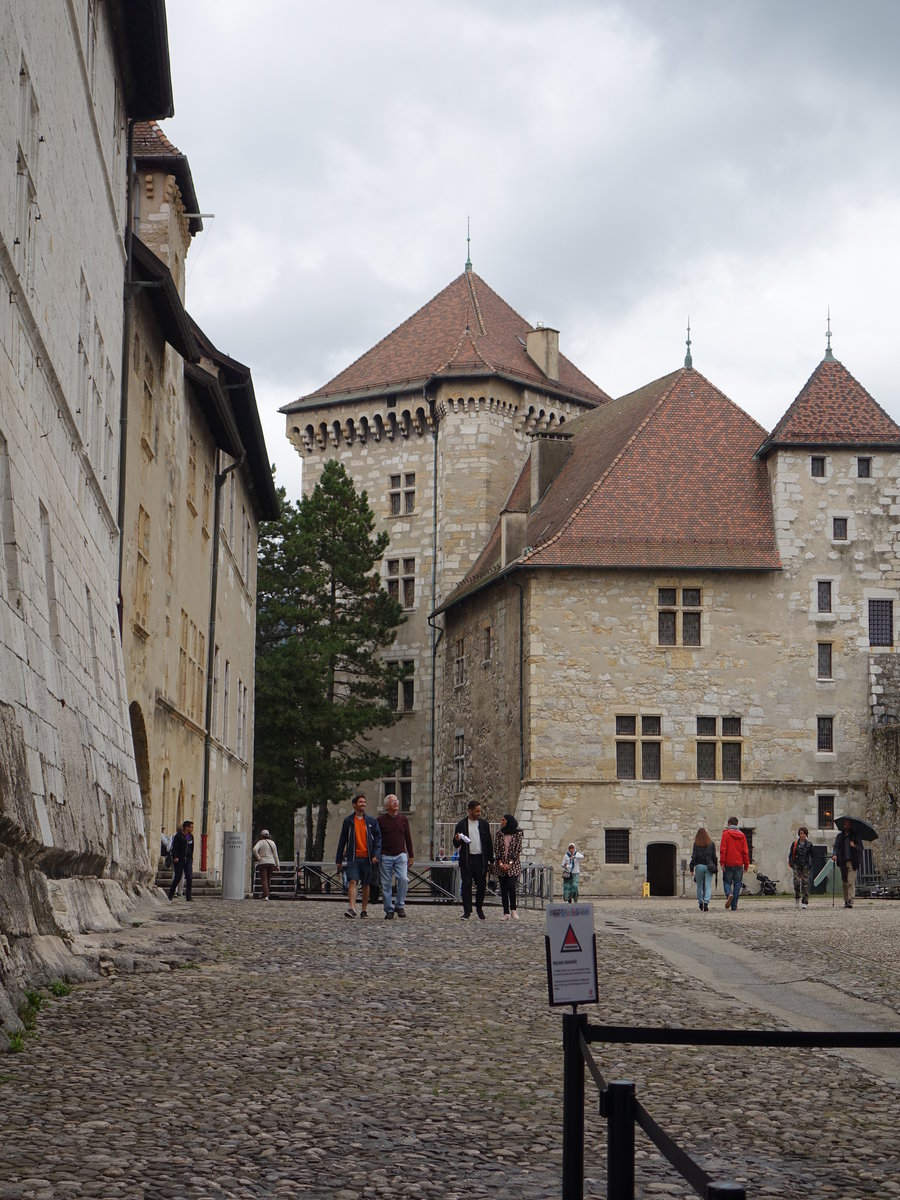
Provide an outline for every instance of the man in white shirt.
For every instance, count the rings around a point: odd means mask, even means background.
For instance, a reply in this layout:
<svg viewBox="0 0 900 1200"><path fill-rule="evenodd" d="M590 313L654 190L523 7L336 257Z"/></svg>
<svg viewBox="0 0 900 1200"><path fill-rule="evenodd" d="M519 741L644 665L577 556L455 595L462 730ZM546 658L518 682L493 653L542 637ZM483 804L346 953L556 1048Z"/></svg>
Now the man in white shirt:
<svg viewBox="0 0 900 1200"><path fill-rule="evenodd" d="M488 822L481 818L481 804L476 799L468 802L468 813L455 827L453 842L458 847L463 909L460 919L469 919L472 914L472 883L475 882L475 910L479 919L485 920L483 905L486 891L487 871L493 861L493 846Z"/></svg>

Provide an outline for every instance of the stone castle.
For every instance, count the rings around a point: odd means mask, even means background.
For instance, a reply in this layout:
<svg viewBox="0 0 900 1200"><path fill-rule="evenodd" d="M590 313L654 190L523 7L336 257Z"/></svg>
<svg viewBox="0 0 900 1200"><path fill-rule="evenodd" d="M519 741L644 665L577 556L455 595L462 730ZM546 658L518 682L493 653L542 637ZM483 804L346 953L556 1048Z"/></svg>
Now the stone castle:
<svg viewBox="0 0 900 1200"><path fill-rule="evenodd" d="M408 610L391 655L409 670L395 700L403 719L379 735L379 746L397 760L396 778L367 782L377 797L394 790L411 816L419 858L448 850L447 830L474 796L496 821L507 810L519 816L531 859L557 863L571 839L584 851L584 890L606 894L675 894L699 825L717 837L729 814L737 814L762 872L785 878L787 850L798 823L808 824L823 862L841 811L870 815L883 834L873 847L885 863L896 857L896 729L900 708L895 667L900 429L829 349L771 435L693 368L690 353L677 372L613 401L561 355L557 331L528 325L465 264L463 275L323 388L286 407L287 434L304 461L304 491L312 489L327 458L341 459L392 539L383 564L384 584Z"/></svg>

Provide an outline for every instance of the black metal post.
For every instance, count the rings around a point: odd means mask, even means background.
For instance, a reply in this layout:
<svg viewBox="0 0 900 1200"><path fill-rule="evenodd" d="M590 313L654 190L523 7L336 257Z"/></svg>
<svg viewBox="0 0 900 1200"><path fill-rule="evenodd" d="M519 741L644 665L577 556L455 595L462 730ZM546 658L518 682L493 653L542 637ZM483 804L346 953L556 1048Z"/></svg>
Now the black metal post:
<svg viewBox="0 0 900 1200"><path fill-rule="evenodd" d="M604 1111L607 1121L607 1200L634 1200L635 1167L634 1163L635 1147L635 1084L630 1081L614 1081L609 1083L604 1096Z"/></svg>
<svg viewBox="0 0 900 1200"><path fill-rule="evenodd" d="M712 1182L707 1186L706 1193L706 1200L746 1200L746 1192L745 1188L739 1185L725 1182Z"/></svg>
<svg viewBox="0 0 900 1200"><path fill-rule="evenodd" d="M563 1089L563 1129L562 1200L582 1200L584 1173L584 1060L580 1044L580 1035L587 1025L587 1016L574 1011L562 1015L564 1068Z"/></svg>

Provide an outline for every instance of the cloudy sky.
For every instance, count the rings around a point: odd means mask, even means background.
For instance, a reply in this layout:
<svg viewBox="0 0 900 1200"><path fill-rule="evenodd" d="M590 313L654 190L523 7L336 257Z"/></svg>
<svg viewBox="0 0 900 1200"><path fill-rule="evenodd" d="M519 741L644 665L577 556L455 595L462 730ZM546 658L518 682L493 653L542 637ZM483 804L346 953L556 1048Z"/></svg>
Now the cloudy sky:
<svg viewBox="0 0 900 1200"><path fill-rule="evenodd" d="M201 209L212 214L188 255L187 307L221 350L251 366L270 458L291 495L299 488L299 460L285 439L280 406L320 386L442 289L464 268L469 218L473 267L523 318L557 327L562 351L611 395L620 395L682 365L687 318L691 323L694 365L770 430L823 356L828 307L835 354L896 419L900 420L897 332L900 319L900 4L889 0L514 0L255 0L167 0L176 117L163 128L189 159Z"/></svg>

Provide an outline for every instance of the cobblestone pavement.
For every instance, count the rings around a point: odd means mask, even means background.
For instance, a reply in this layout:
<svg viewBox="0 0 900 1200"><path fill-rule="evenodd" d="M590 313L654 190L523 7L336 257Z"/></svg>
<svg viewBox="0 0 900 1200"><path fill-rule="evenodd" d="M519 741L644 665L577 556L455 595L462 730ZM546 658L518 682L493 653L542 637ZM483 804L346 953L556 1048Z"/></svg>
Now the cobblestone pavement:
<svg viewBox="0 0 900 1200"><path fill-rule="evenodd" d="M561 1014L547 1007L543 913L526 910L519 922L460 920L458 907L415 906L406 920L347 920L337 902L232 903L210 899L162 907L161 923L104 939L118 973L46 1003L23 1053L0 1056L0 1198L152 1200L285 1197L373 1200L389 1197L541 1200L561 1194ZM594 1047L606 1078L631 1078L649 1111L712 1175L745 1183L751 1197L900 1197L897 1150L900 1087L864 1071L837 1052L636 1047ZM743 901L737 914L698 912L694 901L595 902L601 1004L589 1010L591 1021L755 1028L772 1027L766 1013L693 978L634 938L641 928L749 953L793 979L827 978L839 993L882 1006L885 1028L898 1029L900 903L860 901L851 913L818 900L802 915L786 899ZM678 1198L692 1195L637 1131L637 1195ZM605 1127L596 1114L596 1088L587 1079L586 1196L605 1195Z"/></svg>

